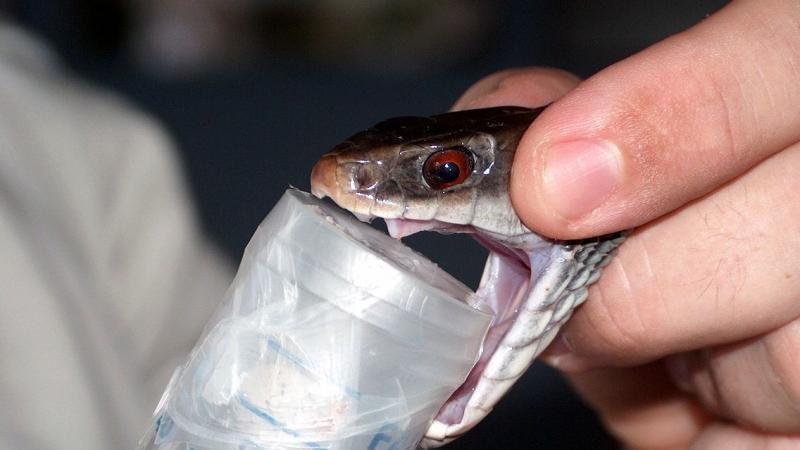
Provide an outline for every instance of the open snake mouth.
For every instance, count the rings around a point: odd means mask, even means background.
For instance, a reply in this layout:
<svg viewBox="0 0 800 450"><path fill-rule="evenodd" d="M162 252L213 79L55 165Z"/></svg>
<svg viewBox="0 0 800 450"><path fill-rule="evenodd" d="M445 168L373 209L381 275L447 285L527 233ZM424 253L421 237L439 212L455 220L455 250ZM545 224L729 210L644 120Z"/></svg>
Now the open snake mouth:
<svg viewBox="0 0 800 450"><path fill-rule="evenodd" d="M546 240L530 232L524 239L509 239L486 232L474 227L431 221L411 221L404 219L384 219L391 236L399 238L424 230L443 232L468 233L490 252L480 283L470 304L482 310L492 310L493 319L484 342L481 355L463 383L444 404L429 428L422 446L433 447L447 443L468 431L484 418L552 340L571 314L588 296L588 287L601 276L602 269L611 259L614 249L624 241L624 233L567 243Z"/></svg>
<svg viewBox="0 0 800 450"><path fill-rule="evenodd" d="M469 399L481 378L483 372L506 332L516 319L530 279L531 272L530 261L524 252L504 246L470 226L454 225L436 221L422 221L403 219L384 219L389 234L397 240L422 231L435 231L443 233L469 233L481 245L489 251L490 262L485 269L474 297L468 301L472 306L482 310L491 310L494 318L486 337L480 357L462 385L456 390L442 407L435 420L446 426L461 422Z"/></svg>
<svg viewBox="0 0 800 450"><path fill-rule="evenodd" d="M387 218L376 212L373 199L360 197L341 190L331 170L318 170L312 174L312 193L319 198L329 197L364 222L380 217L386 222L388 234L398 239L423 231L435 231L441 233L468 233L490 252L477 290L464 301L477 309L490 312L493 316L479 359L462 384L443 405L429 428L422 446L433 447L447 443L468 431L484 418L550 341L564 318L581 299L574 299L564 308L556 309L547 304L545 311L529 310L531 297L534 292L533 282L544 285L536 297L540 298L567 286L561 279L542 280L533 270L550 267L554 258L561 258L560 247L531 233L524 236L531 241L523 245L504 245L505 236L498 236L469 225L462 225L434 220L413 220L405 218ZM323 159L314 169L324 168L333 161ZM557 277L561 276L562 267L552 273Z"/></svg>

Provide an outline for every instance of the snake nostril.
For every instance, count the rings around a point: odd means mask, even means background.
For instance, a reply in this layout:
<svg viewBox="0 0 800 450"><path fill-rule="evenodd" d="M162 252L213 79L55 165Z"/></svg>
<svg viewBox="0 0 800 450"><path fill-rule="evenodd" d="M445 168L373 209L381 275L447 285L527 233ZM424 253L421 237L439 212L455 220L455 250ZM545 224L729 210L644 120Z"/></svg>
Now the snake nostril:
<svg viewBox="0 0 800 450"><path fill-rule="evenodd" d="M373 164L360 164L354 173L354 182L356 190L361 191L368 191L372 190L376 187L380 180L379 168Z"/></svg>
<svg viewBox="0 0 800 450"><path fill-rule="evenodd" d="M368 183L368 175L364 169L363 170L363 167L357 170L355 176L355 180L357 188L360 189Z"/></svg>

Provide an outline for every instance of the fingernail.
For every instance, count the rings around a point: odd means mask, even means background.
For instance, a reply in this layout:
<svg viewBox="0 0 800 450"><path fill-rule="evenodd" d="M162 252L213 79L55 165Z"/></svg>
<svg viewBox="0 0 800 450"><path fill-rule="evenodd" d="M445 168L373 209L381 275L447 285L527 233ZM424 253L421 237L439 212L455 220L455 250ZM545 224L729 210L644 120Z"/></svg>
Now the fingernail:
<svg viewBox="0 0 800 450"><path fill-rule="evenodd" d="M581 218L600 206L614 191L620 183L621 175L620 153L616 146L606 141L576 140L555 144L546 150L544 165L544 192L552 208L567 221Z"/></svg>

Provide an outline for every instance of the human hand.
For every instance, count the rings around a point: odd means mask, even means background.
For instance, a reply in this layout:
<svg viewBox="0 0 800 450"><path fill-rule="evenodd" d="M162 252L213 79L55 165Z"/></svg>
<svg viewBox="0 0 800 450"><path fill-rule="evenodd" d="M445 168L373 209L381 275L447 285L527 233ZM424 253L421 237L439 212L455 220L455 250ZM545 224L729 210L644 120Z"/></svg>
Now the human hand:
<svg viewBox="0 0 800 450"><path fill-rule="evenodd" d="M526 225L543 234L568 240L637 227L547 354L546 360L565 372L580 394L596 409L612 432L631 449L779 449L800 447L800 199L800 7L796 0L737 0L696 26L604 70L581 83L563 72L539 69L509 71L490 76L472 87L455 106L460 109L512 104L538 107L551 92L567 93L539 116L520 142L511 178L511 199Z"/></svg>

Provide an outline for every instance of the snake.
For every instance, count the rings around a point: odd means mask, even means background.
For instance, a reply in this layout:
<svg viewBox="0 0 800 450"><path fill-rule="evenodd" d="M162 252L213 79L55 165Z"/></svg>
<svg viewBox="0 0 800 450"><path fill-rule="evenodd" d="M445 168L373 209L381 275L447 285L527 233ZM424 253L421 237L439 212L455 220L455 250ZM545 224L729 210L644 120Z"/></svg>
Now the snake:
<svg viewBox="0 0 800 450"><path fill-rule="evenodd" d="M490 252L475 294L481 304L489 306L494 314L480 357L463 383L447 400L431 423L421 443L426 449L443 445L466 433L483 419L549 344L576 308L586 300L589 286L596 281L625 237L624 232L575 241L554 240L538 234L525 225L515 211L509 195L509 183L515 152L523 134L545 108L503 106L450 112L426 117L399 117L386 120L354 135L320 157L311 170L311 193L320 198L327 197L362 220L383 219L391 236L399 239L414 233L427 230L445 233L469 233Z"/></svg>

